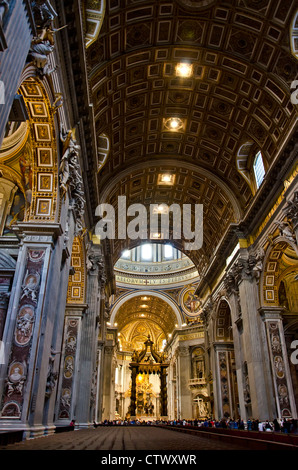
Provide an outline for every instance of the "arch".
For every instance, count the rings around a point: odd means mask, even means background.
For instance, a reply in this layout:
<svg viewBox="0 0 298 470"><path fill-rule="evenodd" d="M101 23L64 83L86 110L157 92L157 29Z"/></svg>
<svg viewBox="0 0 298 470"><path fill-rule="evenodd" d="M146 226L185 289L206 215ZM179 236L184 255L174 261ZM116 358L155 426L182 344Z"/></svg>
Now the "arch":
<svg viewBox="0 0 298 470"><path fill-rule="evenodd" d="M298 9L295 14L291 25L290 34L290 45L292 53L297 60L298 58Z"/></svg>
<svg viewBox="0 0 298 470"><path fill-rule="evenodd" d="M27 121L20 125L16 132L4 140L1 148L0 159L1 169L7 178L14 182L25 195L26 201L26 208L25 221L33 220L40 222L46 221L51 222L56 221L57 217L58 183L58 161L54 119L55 109L51 105L50 100L46 86L38 77L34 76L32 66L23 71L23 79L20 84L18 93L24 101L27 112Z"/></svg>
<svg viewBox="0 0 298 470"><path fill-rule="evenodd" d="M86 0L84 1L85 7L85 26L86 30L85 35L85 43L87 48L96 40L100 32L101 27L103 22L106 6L106 0L98 0L92 1Z"/></svg>
<svg viewBox="0 0 298 470"><path fill-rule="evenodd" d="M249 157L254 146L254 142L250 141L248 141L241 145L237 153L236 160L237 169L239 172L247 182L251 188L252 190L253 188L250 172L248 166Z"/></svg>
<svg viewBox="0 0 298 470"><path fill-rule="evenodd" d="M287 248L290 248L298 258L298 249L294 242L291 241L283 236L279 236L273 240L272 244L268 246L263 265L264 266L260 281L260 302L261 306L279 306L278 290L281 272L281 260ZM298 270L298 263L297 268Z"/></svg>
<svg viewBox="0 0 298 470"><path fill-rule="evenodd" d="M190 163L180 161L176 163L182 168L207 177L221 189L228 197L232 205L236 222L241 221L242 209L238 199L233 193L227 183L210 171L204 168ZM118 174L113 178L109 179L109 182L105 186L101 193L99 203L103 203L107 201L116 184L126 177L131 174L132 167L129 167ZM170 166L173 167L173 159L170 163L167 159L162 158L158 160L158 162L150 160L133 165L133 170L150 169L153 163L164 169Z"/></svg>
<svg viewBox="0 0 298 470"><path fill-rule="evenodd" d="M216 308L216 313L214 325L215 330L214 331L214 335L215 341L229 342L233 341L232 328L231 308L227 300L223 298L221 298L218 303L217 310Z"/></svg>
<svg viewBox="0 0 298 470"><path fill-rule="evenodd" d="M243 213L243 200L235 194L231 188L220 178L204 168L189 163L176 160L171 162L163 158L138 163L114 174L115 176L103 182L103 188L100 194L99 205L108 204L110 209L111 217L115 217L115 224L110 224L114 231L114 238L111 242L113 261L114 265L123 250L133 248L141 243L140 239L132 240L125 235L117 236L120 225L119 220L125 222L124 218L119 218L120 208L122 201L118 198L128 195L126 199L126 208L133 207L134 202L142 206L144 217L144 225L147 221L147 226L144 230L148 240L153 238L155 230L149 232L150 220L150 204L158 204L166 203L169 207L174 205L182 215L183 204L191 206L191 216L194 222L195 209L199 209L203 206L203 230L196 239L202 243L201 249L191 249L187 250L185 233L181 230L175 231L175 226L172 221L173 217L168 213L170 219L169 230L163 238L162 232L158 242L170 241L179 250L187 255L201 272L206 268L214 252L215 247L225 235L230 224L239 223ZM171 186L165 186L158 181L159 175L171 173L175 173L177 182ZM152 197L147 189L152 184ZM213 196L211 202L208 198L208 194ZM198 233L201 224L196 224ZM121 215L127 212L122 210ZM180 188L182 198L180 198Z"/></svg>
<svg viewBox="0 0 298 470"><path fill-rule="evenodd" d="M116 315L120 307L127 302L127 301L136 297L145 296L155 297L160 299L166 302L172 309L175 315L179 329L182 325L184 320L180 311L178 307L170 297L165 294L158 292L148 290L140 291L142 290L126 294L125 294L118 299L114 304L111 309L110 323L113 325L114 324Z"/></svg>
<svg viewBox="0 0 298 470"><path fill-rule="evenodd" d="M16 261L9 255L3 250L0 250L0 270L15 270L16 266Z"/></svg>

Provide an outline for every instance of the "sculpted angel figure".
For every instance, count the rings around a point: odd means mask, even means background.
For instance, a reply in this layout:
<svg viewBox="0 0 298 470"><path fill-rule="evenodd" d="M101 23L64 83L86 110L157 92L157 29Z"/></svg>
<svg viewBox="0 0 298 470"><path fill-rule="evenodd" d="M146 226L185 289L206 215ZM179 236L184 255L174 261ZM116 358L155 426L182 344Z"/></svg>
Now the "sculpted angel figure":
<svg viewBox="0 0 298 470"><path fill-rule="evenodd" d="M291 227L288 222L282 222L276 221L273 223L278 226L280 233L281 236L283 236L294 243L295 243L295 239Z"/></svg>
<svg viewBox="0 0 298 470"><path fill-rule="evenodd" d="M65 196L69 185L71 173L72 169L76 163L76 158L78 151L80 147L76 143L75 139L73 138L73 134L71 130L65 131L61 125L60 138L63 143L62 157L59 169L59 176L60 188L62 192L62 196Z"/></svg>

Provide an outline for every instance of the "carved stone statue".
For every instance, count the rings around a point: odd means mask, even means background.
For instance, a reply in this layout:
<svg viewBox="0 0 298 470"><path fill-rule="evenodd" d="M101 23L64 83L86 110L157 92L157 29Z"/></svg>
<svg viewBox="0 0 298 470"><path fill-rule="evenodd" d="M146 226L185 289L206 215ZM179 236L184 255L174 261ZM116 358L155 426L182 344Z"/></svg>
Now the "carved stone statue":
<svg viewBox="0 0 298 470"><path fill-rule="evenodd" d="M76 220L76 235L83 230L83 220L85 204L85 200L83 186L83 181L80 174L79 155L80 146L76 143L71 130L65 131L61 126L60 138L63 144L62 153L62 157L59 169L59 175L60 189L62 194L62 198L64 198L69 190L72 206Z"/></svg>
<svg viewBox="0 0 298 470"><path fill-rule="evenodd" d="M52 22L57 16L57 14L48 0L34 0L31 4L37 31L37 36L32 40L29 56L36 67L38 73L42 76L51 74L56 68L49 68L48 57L54 49L54 36L56 32L67 26L57 29L53 27Z"/></svg>
<svg viewBox="0 0 298 470"><path fill-rule="evenodd" d="M259 280L263 267L263 262L265 255L263 248L260 248L255 255L251 255L249 258L248 262L251 269L252 275L258 280Z"/></svg>
<svg viewBox="0 0 298 470"><path fill-rule="evenodd" d="M31 5L36 25L39 28L45 28L51 25L52 21L57 17L57 13L56 12L49 1L50 0L32 0Z"/></svg>
<svg viewBox="0 0 298 470"><path fill-rule="evenodd" d="M285 213L287 218L287 221L292 223L294 227L295 229L295 227L298 222L298 191L295 191L294 196L292 201L290 200L287 201L287 205L285 209L284 210Z"/></svg>
<svg viewBox="0 0 298 470"><path fill-rule="evenodd" d="M36 67L37 67L44 76L46 68L48 61L48 57L50 53L54 51L54 46L49 43L51 42L47 41L40 41L38 37L37 39L33 39L32 44L31 42L30 54Z"/></svg>
<svg viewBox="0 0 298 470"><path fill-rule="evenodd" d="M283 222L275 221L274 223L278 226L280 233L280 235L286 238L290 241L294 243L296 243L295 237L292 229L289 223L287 222Z"/></svg>
<svg viewBox="0 0 298 470"><path fill-rule="evenodd" d="M49 363L47 379L46 386L46 390L45 394L47 398L50 397L51 394L55 386L58 377L58 373L53 371L54 367L54 363L56 354L58 354L58 351L54 351L52 347L51 349L51 353L49 359Z"/></svg>

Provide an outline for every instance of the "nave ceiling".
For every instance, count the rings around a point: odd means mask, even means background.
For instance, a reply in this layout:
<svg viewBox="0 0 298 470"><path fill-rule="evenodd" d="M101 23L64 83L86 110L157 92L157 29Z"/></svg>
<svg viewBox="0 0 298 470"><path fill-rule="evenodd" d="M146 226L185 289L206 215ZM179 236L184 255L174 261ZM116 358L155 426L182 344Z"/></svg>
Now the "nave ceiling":
<svg viewBox="0 0 298 470"><path fill-rule="evenodd" d="M202 1L178 0L174 2L160 1L131 1L109 0L105 6L105 15L98 37L87 47L86 56L96 135L99 143L104 135L109 139L109 153L102 167L99 161L95 183L100 202L111 202L117 210L117 196L126 195L128 204L139 203L147 205L154 203L204 204L204 247L191 258L202 271L231 223L237 224L249 209L256 191L251 176L252 159L255 152L261 149L266 170L272 166L285 137L285 130L291 128L296 118L296 111L290 99L290 86L297 73L297 61L290 51L290 31L296 8L295 2L266 0ZM186 61L192 65L192 75L188 79L176 75L177 64ZM110 249L115 264L123 249L129 246L126 241L112 243ZM174 186L158 185L158 176L164 172L175 175ZM180 118L178 131L166 128L171 117ZM94 211L98 202L92 200Z"/></svg>

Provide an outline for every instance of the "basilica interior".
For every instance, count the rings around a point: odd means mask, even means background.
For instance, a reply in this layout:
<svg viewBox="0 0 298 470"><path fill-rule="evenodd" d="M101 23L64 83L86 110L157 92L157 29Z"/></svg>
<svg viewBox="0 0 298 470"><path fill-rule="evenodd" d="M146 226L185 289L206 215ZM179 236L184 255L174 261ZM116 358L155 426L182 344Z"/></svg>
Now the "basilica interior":
<svg viewBox="0 0 298 470"><path fill-rule="evenodd" d="M0 0L0 431L23 430L25 437L48 435L75 419L78 427L87 428L105 420L244 419L296 419L298 403L298 127L298 9L296 0L29 0ZM136 217L141 207L146 212L142 220ZM200 235L201 243L192 245L195 234ZM183 228L175 216L181 210Z"/></svg>

